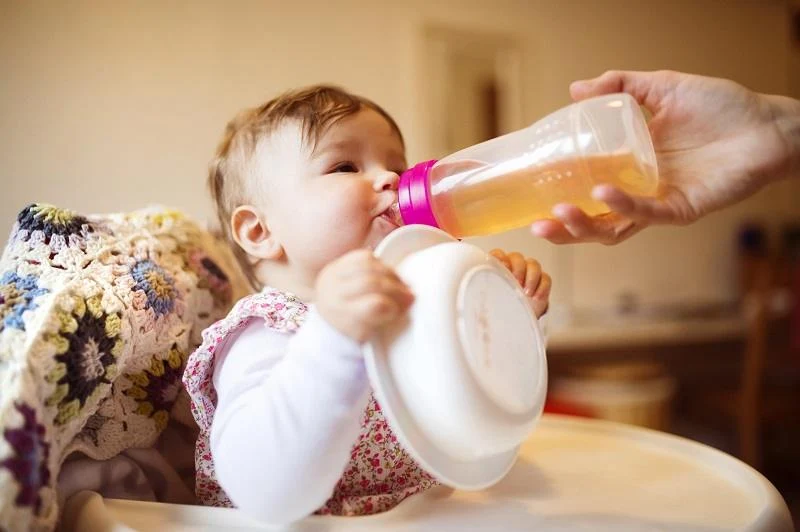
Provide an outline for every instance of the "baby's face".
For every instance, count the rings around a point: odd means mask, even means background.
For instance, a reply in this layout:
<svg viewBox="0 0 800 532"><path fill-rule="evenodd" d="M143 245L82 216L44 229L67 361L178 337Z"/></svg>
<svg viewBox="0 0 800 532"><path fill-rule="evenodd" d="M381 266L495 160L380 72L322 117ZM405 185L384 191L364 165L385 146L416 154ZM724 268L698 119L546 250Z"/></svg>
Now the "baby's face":
<svg viewBox="0 0 800 532"><path fill-rule="evenodd" d="M322 136L313 151L303 143L300 125L290 123L282 127L259 153L259 163L267 175L266 223L269 229L282 245L290 264L303 268L306 273L315 274L330 262L350 251L362 248L373 248L398 225L387 210L396 202L398 175L407 167L402 142L386 120L378 112L365 108L358 113L340 120Z"/></svg>

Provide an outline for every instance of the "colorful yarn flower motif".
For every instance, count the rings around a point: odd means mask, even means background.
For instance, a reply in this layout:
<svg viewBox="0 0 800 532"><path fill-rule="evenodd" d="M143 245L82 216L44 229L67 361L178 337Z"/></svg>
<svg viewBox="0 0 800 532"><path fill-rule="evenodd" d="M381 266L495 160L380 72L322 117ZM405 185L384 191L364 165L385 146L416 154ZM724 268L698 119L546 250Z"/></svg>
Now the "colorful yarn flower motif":
<svg viewBox="0 0 800 532"><path fill-rule="evenodd" d="M14 272L8 270L0 278L0 332L7 327L25 330L25 324L23 320L24 312L37 308L36 298L49 292L47 289L38 287L38 278L32 275L21 277Z"/></svg>
<svg viewBox="0 0 800 532"><path fill-rule="evenodd" d="M144 306L153 310L157 317L164 316L173 310L177 296L177 291L172 277L152 260L142 260L135 263L131 269L131 274L135 283L133 287L134 291L144 295Z"/></svg>
<svg viewBox="0 0 800 532"><path fill-rule="evenodd" d="M84 232L93 232L92 226L86 218L66 209L61 209L49 204L31 204L20 212L17 218L17 232L24 231L29 235L36 231L41 231L44 236L44 243L49 245L51 239L55 234L66 238L73 235L80 235Z"/></svg>
<svg viewBox="0 0 800 532"><path fill-rule="evenodd" d="M149 214L148 217L151 223L158 227L162 228L170 226L185 219L185 215L179 211L168 209Z"/></svg>
<svg viewBox="0 0 800 532"><path fill-rule="evenodd" d="M6 428L3 432L3 437L13 452L12 456L0 462L0 467L8 471L20 487L14 503L19 506L33 507L34 512L38 513L42 502L40 494L40 489L49 483L50 475L48 464L50 445L45 439L45 427L37 421L34 409L23 403L14 403L16 410L23 418L23 425L17 428Z"/></svg>
<svg viewBox="0 0 800 532"><path fill-rule="evenodd" d="M159 432L166 428L170 412L181 387L181 378L186 358L186 354L173 345L168 354L167 358L163 360L153 357L149 368L139 373L129 376L133 385L124 392L128 397L133 398L137 403L136 413L153 419Z"/></svg>
<svg viewBox="0 0 800 532"><path fill-rule="evenodd" d="M199 277L199 287L208 289L211 293L217 303L226 306L231 303L232 295L232 287L228 277L223 271L210 257L200 250L194 250L189 255L189 264L191 268Z"/></svg>
<svg viewBox="0 0 800 532"><path fill-rule="evenodd" d="M97 295L86 299L75 298L73 308L69 310L59 309L58 314L60 325L59 333L49 336L49 341L55 344L56 350L55 356L56 366L47 377L49 381L56 384L56 389L47 401L48 406L57 406L58 410L55 421L58 426L76 417L87 402L93 401L102 391L101 384L110 385L117 373L116 360L122 351L123 345L120 337L121 317L116 313L106 313L101 306L101 296Z"/></svg>
<svg viewBox="0 0 800 532"><path fill-rule="evenodd" d="M99 438L101 430L108 420L110 418L97 413L90 416L87 420L81 432L78 437L84 440L89 439L96 448L100 445Z"/></svg>

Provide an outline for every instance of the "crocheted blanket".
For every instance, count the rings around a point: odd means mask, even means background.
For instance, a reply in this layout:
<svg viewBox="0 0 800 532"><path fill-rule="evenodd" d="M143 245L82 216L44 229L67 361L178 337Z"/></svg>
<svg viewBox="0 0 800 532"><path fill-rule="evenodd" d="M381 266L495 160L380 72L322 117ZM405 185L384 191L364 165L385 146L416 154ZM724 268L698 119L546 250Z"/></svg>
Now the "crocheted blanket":
<svg viewBox="0 0 800 532"><path fill-rule="evenodd" d="M155 447L172 421L180 417L187 403L182 400L181 376L187 355L200 343L202 330L227 314L232 302L246 293L247 287L228 250L200 226L176 211L149 209L127 214L84 216L48 205L34 204L20 212L0 261L0 530L53 530L58 518L59 482L87 478L92 463L96 464Z"/></svg>

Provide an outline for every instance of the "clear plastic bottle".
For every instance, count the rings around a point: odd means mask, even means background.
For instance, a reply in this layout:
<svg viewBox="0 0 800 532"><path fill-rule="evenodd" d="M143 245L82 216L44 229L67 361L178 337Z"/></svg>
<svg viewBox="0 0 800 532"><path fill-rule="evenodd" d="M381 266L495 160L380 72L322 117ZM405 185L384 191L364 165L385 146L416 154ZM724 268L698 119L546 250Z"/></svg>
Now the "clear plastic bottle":
<svg viewBox="0 0 800 532"><path fill-rule="evenodd" d="M559 203L575 204L591 215L609 212L608 206L591 198L591 190L598 184L613 185L633 195L653 196L657 191L658 177L656 158L646 121L636 101L628 94L614 94L585 100L560 109L528 127L465 149L437 161L426 161L411 168L400 177L398 206L403 223L433 225L459 238L499 233L527 225L538 220L550 218L552 208Z"/></svg>

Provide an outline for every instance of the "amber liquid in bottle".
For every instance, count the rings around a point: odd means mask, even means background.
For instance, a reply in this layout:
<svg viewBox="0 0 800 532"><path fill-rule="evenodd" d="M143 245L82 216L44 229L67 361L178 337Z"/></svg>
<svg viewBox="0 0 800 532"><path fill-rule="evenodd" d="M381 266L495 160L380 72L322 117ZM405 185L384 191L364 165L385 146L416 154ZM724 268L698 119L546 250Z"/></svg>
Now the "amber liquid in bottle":
<svg viewBox="0 0 800 532"><path fill-rule="evenodd" d="M436 218L441 228L456 237L478 236L498 233L528 225L535 221L552 218L551 209L560 202L574 204L590 215L606 214L610 209L603 203L591 198L591 190L598 184L613 185L632 195L651 196L657 192L657 177L655 168L644 166L630 153L619 154L590 156L578 159L566 159L539 165L527 165L513 161L501 164L469 169L448 170L448 165L433 168L431 176L431 201Z"/></svg>

